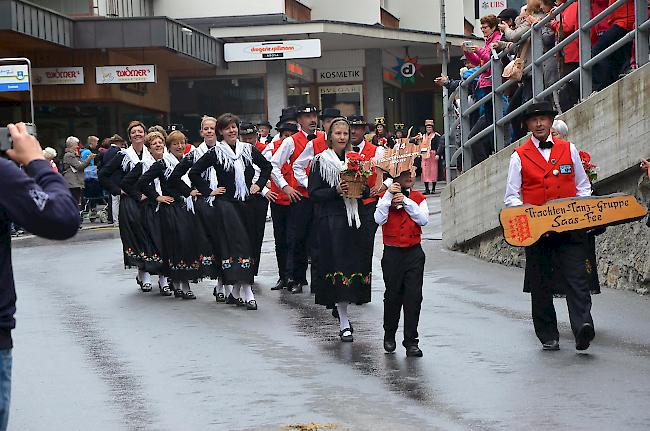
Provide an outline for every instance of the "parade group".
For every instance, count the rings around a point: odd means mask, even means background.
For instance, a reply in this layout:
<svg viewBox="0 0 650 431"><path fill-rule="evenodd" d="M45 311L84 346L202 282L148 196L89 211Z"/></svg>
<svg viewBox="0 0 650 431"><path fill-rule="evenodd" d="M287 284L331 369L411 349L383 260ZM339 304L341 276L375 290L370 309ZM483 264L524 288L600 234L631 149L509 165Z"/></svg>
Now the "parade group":
<svg viewBox="0 0 650 431"><path fill-rule="evenodd" d="M99 181L114 196L120 196L119 225L125 268L138 268L136 281L144 293L153 290L152 275L158 275L157 287L161 295L195 300L190 284L207 278L216 282L213 292L216 302L253 310L259 309L253 291L254 278L258 275L262 245L269 206L272 220L279 281L270 289L285 290L298 295L308 285L316 303L327 307L339 321L339 336L342 342L353 342L353 330L347 307L371 301L372 262L375 234L382 225L384 253L381 263L384 282L384 347L389 353L396 349L395 337L403 308L404 318L404 345L407 356L421 357L417 330L421 305L425 255L420 245L422 228L430 217L425 196L412 188L415 180L412 166L392 177L372 164L397 142L383 127L376 127L374 139L366 139L369 125L362 116L343 117L337 108L325 108L322 113L312 104L283 109L273 137L268 121L260 124L242 123L235 114L227 113L216 118L204 115L199 129L203 142L194 148L180 130L166 131L160 126L147 127L141 121L132 121L127 129L129 144L99 170ZM421 146L432 151L422 162L422 172L435 191L438 161L432 120L427 120ZM353 184L340 176L356 160L368 167L360 196L349 197Z"/></svg>

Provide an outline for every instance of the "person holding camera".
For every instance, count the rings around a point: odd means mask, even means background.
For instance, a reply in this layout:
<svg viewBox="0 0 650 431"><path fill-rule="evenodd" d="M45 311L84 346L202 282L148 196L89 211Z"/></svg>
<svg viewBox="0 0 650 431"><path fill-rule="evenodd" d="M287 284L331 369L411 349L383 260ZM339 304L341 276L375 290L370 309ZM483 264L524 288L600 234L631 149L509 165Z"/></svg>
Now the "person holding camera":
<svg viewBox="0 0 650 431"><path fill-rule="evenodd" d="M63 178L57 173L53 171L49 161L44 158L42 149L36 138L28 133L25 123L8 124L8 129L13 142L13 148L6 151L5 155L12 160L0 157L0 236L0 431L6 430L8 421L11 386L12 352L13 345L11 331L15 326L16 296L11 259L10 223L17 223L33 234L49 239L64 240L76 235L79 225L79 216L78 207ZM23 169L18 168L15 163L22 165Z"/></svg>

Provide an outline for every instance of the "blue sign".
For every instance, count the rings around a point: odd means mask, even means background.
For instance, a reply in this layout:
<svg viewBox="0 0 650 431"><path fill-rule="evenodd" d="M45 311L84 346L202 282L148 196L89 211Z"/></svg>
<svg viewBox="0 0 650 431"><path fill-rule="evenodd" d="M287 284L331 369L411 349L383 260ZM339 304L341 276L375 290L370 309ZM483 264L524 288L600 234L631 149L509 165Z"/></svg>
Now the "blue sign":
<svg viewBox="0 0 650 431"><path fill-rule="evenodd" d="M25 63L21 65L8 65L0 66L0 92L29 91L29 86L30 88L28 67Z"/></svg>

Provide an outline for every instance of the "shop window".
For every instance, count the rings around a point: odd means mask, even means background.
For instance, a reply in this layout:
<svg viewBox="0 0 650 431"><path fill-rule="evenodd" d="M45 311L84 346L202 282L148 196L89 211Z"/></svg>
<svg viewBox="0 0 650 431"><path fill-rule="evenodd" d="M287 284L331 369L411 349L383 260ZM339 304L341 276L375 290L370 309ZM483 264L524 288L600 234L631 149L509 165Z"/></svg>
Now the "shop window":
<svg viewBox="0 0 650 431"><path fill-rule="evenodd" d="M363 86L359 85L319 86L319 97L321 110L325 108L338 108L344 116L356 115L363 115Z"/></svg>
<svg viewBox="0 0 650 431"><path fill-rule="evenodd" d="M300 106L305 104L310 103L310 87L288 87L287 94L288 106Z"/></svg>

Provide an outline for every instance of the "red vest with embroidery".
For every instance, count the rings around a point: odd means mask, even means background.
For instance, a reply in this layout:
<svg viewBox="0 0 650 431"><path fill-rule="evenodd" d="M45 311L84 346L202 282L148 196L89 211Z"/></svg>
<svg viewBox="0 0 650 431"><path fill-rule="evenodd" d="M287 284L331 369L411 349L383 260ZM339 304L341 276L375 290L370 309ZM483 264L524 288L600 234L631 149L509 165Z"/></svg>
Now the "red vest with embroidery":
<svg viewBox="0 0 650 431"><path fill-rule="evenodd" d="M546 161L538 149L530 139L515 150L521 159L521 168L522 184L521 189L522 201L526 204L541 205L551 200L563 198L575 197L577 192L575 181L575 172L569 142L553 137L554 144L548 161Z"/></svg>
<svg viewBox="0 0 650 431"><path fill-rule="evenodd" d="M382 225L383 241L385 245L405 248L415 246L421 242L421 228L408 214L404 208L398 209L391 206L386 224ZM408 197L418 205L426 199L424 195L412 189Z"/></svg>
<svg viewBox="0 0 650 431"><path fill-rule="evenodd" d="M290 200L288 196L279 187L271 178L271 191L278 194L278 196L276 199L275 204L288 206L290 204ZM295 181L292 168L288 161L281 167L281 172L285 180L292 186ZM275 154L279 148L283 140L279 140L274 143L272 154Z"/></svg>
<svg viewBox="0 0 650 431"><path fill-rule="evenodd" d="M367 141L366 140L364 146L360 153L364 156L364 161L369 161L374 158L378 147ZM378 176L376 168L373 168L373 173L368 177L367 182L369 188L372 188L376 183L378 179ZM378 201L378 197L371 197L369 198L363 199L363 204L366 205L370 203Z"/></svg>
<svg viewBox="0 0 650 431"><path fill-rule="evenodd" d="M291 136L294 143L294 150L290 158L289 162L293 167L293 164L302 153L305 149L309 141L306 135L300 131ZM299 183L294 176L294 181L292 187L298 191L303 196L309 198L308 190ZM321 138L324 140L324 133L317 130L315 141ZM305 174L309 175L309 169L307 169Z"/></svg>

